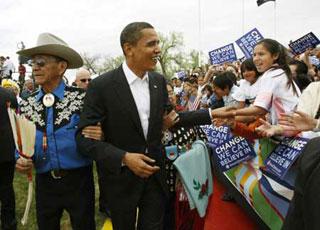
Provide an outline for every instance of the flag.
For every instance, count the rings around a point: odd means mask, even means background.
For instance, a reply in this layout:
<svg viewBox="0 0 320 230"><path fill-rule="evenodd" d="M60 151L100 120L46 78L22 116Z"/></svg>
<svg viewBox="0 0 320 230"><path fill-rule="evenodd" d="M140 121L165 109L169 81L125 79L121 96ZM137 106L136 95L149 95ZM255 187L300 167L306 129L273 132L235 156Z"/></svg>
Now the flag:
<svg viewBox="0 0 320 230"><path fill-rule="evenodd" d="M274 1L275 3L275 0L257 0L257 5L259 6L269 1Z"/></svg>

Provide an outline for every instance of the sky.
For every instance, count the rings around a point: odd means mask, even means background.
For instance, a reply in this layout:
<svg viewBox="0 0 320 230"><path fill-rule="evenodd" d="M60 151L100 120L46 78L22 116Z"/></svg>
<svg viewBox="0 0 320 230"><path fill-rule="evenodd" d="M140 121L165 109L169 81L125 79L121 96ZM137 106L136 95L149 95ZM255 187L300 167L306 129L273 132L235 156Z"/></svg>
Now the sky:
<svg viewBox="0 0 320 230"><path fill-rule="evenodd" d="M182 33L186 50L194 49L199 50L206 54L210 51L233 42L252 29L257 28L264 37L273 38L285 45L291 40L295 40L312 31L320 39L320 0L276 0L276 4L268 2L258 7L255 0L119 0L50 0L0 0L0 55L10 56L16 65L18 64L16 53L19 41L23 41L27 48L35 45L39 34L45 32L53 33L64 40L74 49L81 53L86 52L92 55L98 54L112 56L122 55L119 39L120 31L129 23L135 21L146 21L152 24L158 32L166 35L173 31ZM68 78L73 79L74 71L67 72ZM244 54L235 46L239 58Z"/></svg>

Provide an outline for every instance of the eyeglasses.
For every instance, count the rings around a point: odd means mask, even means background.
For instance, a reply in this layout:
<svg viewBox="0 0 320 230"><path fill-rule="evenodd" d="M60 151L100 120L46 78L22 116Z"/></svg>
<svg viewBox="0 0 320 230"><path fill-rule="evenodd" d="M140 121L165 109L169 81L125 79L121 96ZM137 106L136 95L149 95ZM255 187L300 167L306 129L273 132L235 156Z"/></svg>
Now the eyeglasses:
<svg viewBox="0 0 320 230"><path fill-rule="evenodd" d="M64 60L58 57L50 56L48 58L38 57L33 58L30 63L30 64L32 67L36 65L39 67L43 67L47 64L51 62L59 62Z"/></svg>
<svg viewBox="0 0 320 230"><path fill-rule="evenodd" d="M43 67L47 64L51 62L57 62L61 61L59 59L54 57L54 58L47 59L43 58L36 58L32 59L30 64L32 67L36 65L39 67Z"/></svg>
<svg viewBox="0 0 320 230"><path fill-rule="evenodd" d="M86 82L90 82L92 80L89 78L87 79L80 79L81 82L85 83Z"/></svg>
<svg viewBox="0 0 320 230"><path fill-rule="evenodd" d="M47 61L46 60L41 58L42 59L38 58L40 59L33 59L30 64L32 67L36 65L40 67L44 67L47 63Z"/></svg>

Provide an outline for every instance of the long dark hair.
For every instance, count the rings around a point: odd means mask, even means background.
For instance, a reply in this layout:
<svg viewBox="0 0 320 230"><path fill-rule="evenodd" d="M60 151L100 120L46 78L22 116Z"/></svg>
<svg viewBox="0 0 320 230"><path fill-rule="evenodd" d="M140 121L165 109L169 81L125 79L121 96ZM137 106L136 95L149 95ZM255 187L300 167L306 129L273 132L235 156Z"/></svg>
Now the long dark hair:
<svg viewBox="0 0 320 230"><path fill-rule="evenodd" d="M272 54L270 55L277 55L278 57L274 62L274 64L278 64L276 66L272 66L272 69L282 69L286 74L288 80L287 85L289 89L292 85L292 87L295 94L298 95L298 92L294 84L294 83L291 71L288 64L288 57L287 52L285 47L275 40L271 39L263 39L257 43L257 45L261 44L262 45Z"/></svg>
<svg viewBox="0 0 320 230"><path fill-rule="evenodd" d="M255 65L254 64L253 59L251 58L244 60L241 64L240 68L241 72L241 77L244 78L243 75L244 72L247 71L254 71L256 76L255 75L256 79L262 74L260 73L259 73Z"/></svg>

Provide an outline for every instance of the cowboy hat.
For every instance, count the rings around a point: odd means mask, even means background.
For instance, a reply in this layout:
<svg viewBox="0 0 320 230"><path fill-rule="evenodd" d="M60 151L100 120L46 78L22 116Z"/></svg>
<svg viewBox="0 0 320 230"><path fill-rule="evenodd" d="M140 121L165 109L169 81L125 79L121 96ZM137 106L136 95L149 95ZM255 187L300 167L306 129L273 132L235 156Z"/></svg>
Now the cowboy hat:
<svg viewBox="0 0 320 230"><path fill-rule="evenodd" d="M68 46L68 44L61 39L54 35L49 33L43 33L39 35L36 46L32 48L26 49L21 50L16 53L20 55L27 57L31 57L38 54L43 54L55 56L63 59L68 62L68 68L71 69L78 68L82 66L83 65L83 61L80 55L74 50Z"/></svg>

